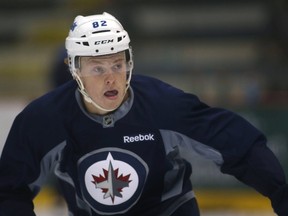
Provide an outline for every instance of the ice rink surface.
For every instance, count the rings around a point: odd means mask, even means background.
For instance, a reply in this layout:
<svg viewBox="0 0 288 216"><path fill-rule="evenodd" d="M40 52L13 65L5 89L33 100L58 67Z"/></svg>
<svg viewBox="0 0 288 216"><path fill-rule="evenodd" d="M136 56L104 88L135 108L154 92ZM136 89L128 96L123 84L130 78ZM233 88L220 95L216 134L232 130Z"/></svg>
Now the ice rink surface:
<svg viewBox="0 0 288 216"><path fill-rule="evenodd" d="M240 211L242 212L232 211L217 210L213 211L202 211L202 212L201 216L276 216L276 215L272 213L260 212L254 212ZM44 209L36 211L36 215L39 216L68 216L65 209L59 208L55 208L57 209Z"/></svg>

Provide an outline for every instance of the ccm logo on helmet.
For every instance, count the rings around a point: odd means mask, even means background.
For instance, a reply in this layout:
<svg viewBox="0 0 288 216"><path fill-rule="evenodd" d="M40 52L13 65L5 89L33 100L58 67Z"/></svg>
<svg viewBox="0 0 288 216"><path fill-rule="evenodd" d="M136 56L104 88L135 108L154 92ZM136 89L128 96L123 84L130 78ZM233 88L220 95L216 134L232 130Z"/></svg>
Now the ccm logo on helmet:
<svg viewBox="0 0 288 216"><path fill-rule="evenodd" d="M150 134L141 134L134 136L125 136L123 137L124 143L130 143L144 141L154 141L154 134L148 133Z"/></svg>
<svg viewBox="0 0 288 216"><path fill-rule="evenodd" d="M113 43L114 39L109 39L111 40L106 40L96 41L95 44L96 45L104 44Z"/></svg>

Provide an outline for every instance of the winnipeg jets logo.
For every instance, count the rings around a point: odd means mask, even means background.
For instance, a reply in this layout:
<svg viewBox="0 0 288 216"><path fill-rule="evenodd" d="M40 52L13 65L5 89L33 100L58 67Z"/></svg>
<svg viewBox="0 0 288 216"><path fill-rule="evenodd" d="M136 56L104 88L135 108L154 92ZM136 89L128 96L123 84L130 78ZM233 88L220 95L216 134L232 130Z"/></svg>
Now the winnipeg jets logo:
<svg viewBox="0 0 288 216"><path fill-rule="evenodd" d="M113 147L109 148L104 148L90 152L79 159L78 166L80 185L83 198L85 201L93 210L99 214L109 215L118 214L122 214L128 211L131 207L135 205L140 197L148 175L149 169L146 163L136 154L128 150Z"/></svg>
<svg viewBox="0 0 288 216"><path fill-rule="evenodd" d="M109 152L106 160L95 163L87 169L85 176L85 180L88 191L93 198L102 204L111 205L119 204L129 199L135 192L138 186L139 178L137 173L133 167L123 161L115 160L110 152Z"/></svg>
<svg viewBox="0 0 288 216"><path fill-rule="evenodd" d="M96 188L100 188L104 194L103 198L106 199L110 197L112 201L112 203L114 203L115 197L123 197L121 193L123 188L128 187L131 180L129 180L130 174L125 176L124 177L122 173L119 177L118 174L119 169L118 167L115 171L114 169L111 161L110 161L108 170L103 169L104 176L101 175L99 176L92 175L94 180L94 181L91 182L94 183L96 187Z"/></svg>

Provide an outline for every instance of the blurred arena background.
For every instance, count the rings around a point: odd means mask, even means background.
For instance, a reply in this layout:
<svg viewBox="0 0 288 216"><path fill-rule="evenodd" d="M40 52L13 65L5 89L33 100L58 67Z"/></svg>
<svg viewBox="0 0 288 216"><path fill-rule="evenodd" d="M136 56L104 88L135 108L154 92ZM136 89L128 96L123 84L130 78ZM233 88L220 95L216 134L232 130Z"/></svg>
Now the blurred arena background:
<svg viewBox="0 0 288 216"><path fill-rule="evenodd" d="M280 160L288 175L288 7L288 2L284 0L244 0L240 1L214 0L98 0L1 0L0 6L0 147L1 151L14 117L27 103L70 78L67 67L63 69L64 41L75 15L88 15L108 11L119 19L130 34L135 57L135 73L141 73L158 77L189 92L194 93L209 105L225 107L239 113L267 134L270 146ZM200 206L204 216L224 216L228 215L239 216L273 216L269 201L250 189L237 182L234 178L221 175L213 164L193 154L192 158L194 173L193 179ZM35 201L37 216L66 215L65 205L57 190L55 179L51 177Z"/></svg>

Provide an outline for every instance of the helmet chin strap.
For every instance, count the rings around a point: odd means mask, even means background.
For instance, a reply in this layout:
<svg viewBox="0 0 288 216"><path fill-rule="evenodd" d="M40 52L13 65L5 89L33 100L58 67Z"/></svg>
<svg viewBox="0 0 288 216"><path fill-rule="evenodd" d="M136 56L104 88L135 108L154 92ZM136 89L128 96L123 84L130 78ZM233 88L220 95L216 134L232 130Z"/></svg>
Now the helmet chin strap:
<svg viewBox="0 0 288 216"><path fill-rule="evenodd" d="M93 100L89 95L86 90L82 81L78 74L75 72L74 71L73 75L78 84L78 88L79 92L83 95L85 101L91 104L97 109L98 109L104 112L111 112L117 109L120 106L118 106L115 108L111 109L107 109L99 105L94 101ZM129 73L129 76L127 80L126 85L125 91L123 95L122 100L123 100L125 96L128 89L129 89L131 77L131 70Z"/></svg>

